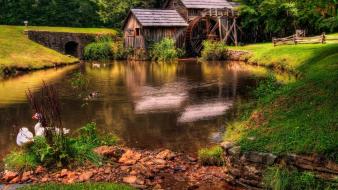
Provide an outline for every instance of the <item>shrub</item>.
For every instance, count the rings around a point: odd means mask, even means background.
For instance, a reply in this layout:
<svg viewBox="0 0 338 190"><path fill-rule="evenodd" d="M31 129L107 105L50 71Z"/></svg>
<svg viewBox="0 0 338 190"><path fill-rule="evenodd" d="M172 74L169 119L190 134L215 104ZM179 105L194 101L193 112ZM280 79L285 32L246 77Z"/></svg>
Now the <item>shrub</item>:
<svg viewBox="0 0 338 190"><path fill-rule="evenodd" d="M129 49L125 49L122 42L121 41L115 42L109 37L102 37L94 42L89 44L85 47L84 52L84 58L87 60L109 60L114 59L112 60L126 59L130 51Z"/></svg>
<svg viewBox="0 0 338 190"><path fill-rule="evenodd" d="M203 42L203 51L202 49L201 55L204 60L210 60L214 61L219 60L226 60L228 57L228 50L226 45L221 41L213 41L207 40Z"/></svg>
<svg viewBox="0 0 338 190"><path fill-rule="evenodd" d="M113 135L106 135L100 136L97 132L95 123L89 123L82 127L79 131L79 136L74 138L69 137L65 136L64 141L65 146L53 145L49 145L45 137L34 137L34 143L27 146L23 147L23 149L18 151L14 151L5 157L4 161L6 169L14 170L16 171L30 169L34 168L38 165L51 166L57 166L59 167L67 165L80 165L88 161L98 165L102 162L101 157L93 152L93 148L103 145L115 145L117 142L117 138Z"/></svg>
<svg viewBox="0 0 338 190"><path fill-rule="evenodd" d="M287 190L291 189L296 190L320 190L324 189L328 190L332 189L336 189L333 184L328 183L316 178L313 173L307 172L301 172L294 170L290 170L285 168L275 167L271 167L266 170L263 177L264 186L268 189L279 190Z"/></svg>
<svg viewBox="0 0 338 190"><path fill-rule="evenodd" d="M204 148L198 151L198 157L200 161L203 165L211 165L220 166L224 164L224 160L222 156L223 152L223 150L221 147L217 146L210 148Z"/></svg>
<svg viewBox="0 0 338 190"><path fill-rule="evenodd" d="M183 51L177 48L176 49L175 41L172 39L168 38L164 38L164 39L157 43L156 43L151 47L150 54L151 59L155 61L172 61L178 58L179 57L183 56Z"/></svg>
<svg viewBox="0 0 338 190"><path fill-rule="evenodd" d="M84 50L84 55L85 59L90 60L108 60L111 56L111 44L108 42L95 42L87 45Z"/></svg>

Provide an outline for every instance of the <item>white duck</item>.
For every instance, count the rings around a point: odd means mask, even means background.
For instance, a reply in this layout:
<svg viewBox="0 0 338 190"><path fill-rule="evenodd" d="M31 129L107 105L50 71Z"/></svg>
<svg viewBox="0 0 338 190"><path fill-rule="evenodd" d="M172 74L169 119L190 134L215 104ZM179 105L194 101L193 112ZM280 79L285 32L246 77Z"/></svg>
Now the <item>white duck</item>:
<svg viewBox="0 0 338 190"><path fill-rule="evenodd" d="M45 136L45 129L47 129L43 127L41 122L42 118L42 115L39 113L37 113L33 115L32 119L38 120L38 122L35 126L34 128L35 132L35 136ZM68 134L70 131L70 129L63 128L63 134ZM60 134L60 128L55 128L55 132L58 134ZM49 129L51 128L46 128Z"/></svg>
<svg viewBox="0 0 338 190"><path fill-rule="evenodd" d="M34 140L34 136L32 132L30 132L28 128L24 127L20 129L16 140L18 146L22 146L33 141ZM45 129L42 125L41 121L42 119L42 115L39 113L35 113L31 119L38 120L38 122L34 127L35 136L45 136ZM63 134L68 134L70 131L70 129L63 128ZM59 128L55 128L55 132L58 134L60 134L60 130Z"/></svg>
<svg viewBox="0 0 338 190"><path fill-rule="evenodd" d="M42 125L41 121L42 119L42 115L39 113L35 113L32 117L32 119L36 120L39 122L34 126L35 136L45 136L45 129Z"/></svg>
<svg viewBox="0 0 338 190"><path fill-rule="evenodd" d="M33 133L30 132L28 128L24 127L20 129L18 134L17 137L16 142L18 146L22 146L33 141Z"/></svg>

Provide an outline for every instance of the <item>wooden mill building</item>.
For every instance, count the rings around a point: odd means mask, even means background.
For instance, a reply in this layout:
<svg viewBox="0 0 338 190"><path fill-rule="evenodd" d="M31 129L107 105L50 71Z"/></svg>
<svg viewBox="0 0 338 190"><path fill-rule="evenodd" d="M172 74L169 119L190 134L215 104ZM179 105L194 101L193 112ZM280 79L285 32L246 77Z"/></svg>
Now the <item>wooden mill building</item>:
<svg viewBox="0 0 338 190"><path fill-rule="evenodd" d="M236 9L239 5L239 4L230 0L168 0L164 5L163 9L159 9L155 10L151 9L132 9L129 14L123 25L124 36L125 42L125 46L136 49L138 48L147 50L151 44L161 41L163 38L168 37L174 39L177 47L186 49L188 53L196 55L199 54L202 48L202 43L205 39L222 41L227 44L232 44L237 45L238 41L237 26L236 20L238 16Z"/></svg>

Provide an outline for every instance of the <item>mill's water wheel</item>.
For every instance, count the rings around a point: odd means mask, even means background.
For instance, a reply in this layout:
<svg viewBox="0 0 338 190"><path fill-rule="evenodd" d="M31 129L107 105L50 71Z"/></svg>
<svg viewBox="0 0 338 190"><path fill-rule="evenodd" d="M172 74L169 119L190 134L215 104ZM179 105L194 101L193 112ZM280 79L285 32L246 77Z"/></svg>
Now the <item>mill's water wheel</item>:
<svg viewBox="0 0 338 190"><path fill-rule="evenodd" d="M218 24L217 21L211 18L196 17L193 21L191 21L188 27L186 35L186 39L187 49L192 55L199 55L203 47L203 41L207 39L219 40L219 34L216 25Z"/></svg>

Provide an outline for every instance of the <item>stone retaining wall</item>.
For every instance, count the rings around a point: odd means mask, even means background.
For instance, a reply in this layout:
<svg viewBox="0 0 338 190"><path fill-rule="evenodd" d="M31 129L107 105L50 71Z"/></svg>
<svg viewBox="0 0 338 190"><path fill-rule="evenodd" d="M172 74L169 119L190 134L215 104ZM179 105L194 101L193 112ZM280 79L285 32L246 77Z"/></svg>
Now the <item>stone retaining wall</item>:
<svg viewBox="0 0 338 190"><path fill-rule="evenodd" d="M83 58L83 51L85 46L90 43L95 41L95 39L97 35L96 34L74 33L58 32L42 31L34 31L30 30L26 32L28 36L29 39L49 48L53 49L63 54L69 54L76 57ZM66 45L72 43L76 46L74 54L70 53L65 50L67 49Z"/></svg>
<svg viewBox="0 0 338 190"><path fill-rule="evenodd" d="M221 146L224 150L225 163L227 170L227 182L234 184L239 185L248 189L263 189L263 185L262 181L264 172L267 167L274 165L283 164L288 167L297 169L301 171L308 171L314 173L316 177L329 181L333 181L338 178L338 166L337 164L322 157L316 156L302 156L293 154L289 154L281 156L277 156L273 154L268 153L252 152L241 152L240 147L231 142L223 142Z"/></svg>

